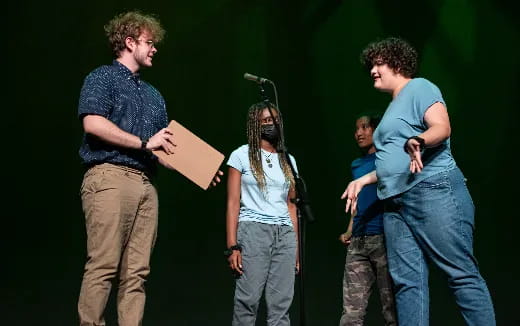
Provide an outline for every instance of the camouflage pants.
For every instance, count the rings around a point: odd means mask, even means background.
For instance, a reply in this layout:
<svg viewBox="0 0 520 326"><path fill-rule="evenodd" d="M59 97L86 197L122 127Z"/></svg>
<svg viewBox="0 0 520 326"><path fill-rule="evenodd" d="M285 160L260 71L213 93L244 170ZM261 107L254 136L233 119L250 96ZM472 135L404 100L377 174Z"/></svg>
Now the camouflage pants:
<svg viewBox="0 0 520 326"><path fill-rule="evenodd" d="M372 235L374 236L353 237L347 251L345 269L343 283L343 312L340 322L340 326L362 326L373 284L375 280L378 285L383 316L385 320L385 325L397 325L395 307L395 301L392 290L392 281L388 271L386 251L383 235Z"/></svg>

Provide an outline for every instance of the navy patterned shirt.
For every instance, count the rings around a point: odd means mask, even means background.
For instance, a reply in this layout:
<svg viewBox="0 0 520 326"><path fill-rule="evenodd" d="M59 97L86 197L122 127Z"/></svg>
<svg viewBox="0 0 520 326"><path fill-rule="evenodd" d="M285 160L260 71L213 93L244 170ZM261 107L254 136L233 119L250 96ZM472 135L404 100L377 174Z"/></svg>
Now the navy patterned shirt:
<svg viewBox="0 0 520 326"><path fill-rule="evenodd" d="M125 66L115 59L111 65L104 65L91 72L85 79L80 95L78 113L80 120L87 115L98 115L106 118L123 130L139 137L144 140L148 139L161 129L167 127L168 119L164 100L159 91L145 81L141 80L138 74L134 74ZM81 158L84 164L88 166L104 163L109 163L131 167L152 174L156 172L156 160L154 155L146 151L124 148L109 144L90 134L85 134L79 152Z"/></svg>

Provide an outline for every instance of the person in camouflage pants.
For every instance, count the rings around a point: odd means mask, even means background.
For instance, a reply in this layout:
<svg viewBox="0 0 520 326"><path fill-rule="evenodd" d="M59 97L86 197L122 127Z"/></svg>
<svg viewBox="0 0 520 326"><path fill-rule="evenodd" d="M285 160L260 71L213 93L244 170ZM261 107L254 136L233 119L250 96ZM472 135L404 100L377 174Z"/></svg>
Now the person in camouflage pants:
<svg viewBox="0 0 520 326"><path fill-rule="evenodd" d="M379 291L382 310L386 325L396 325L395 308L395 304L392 289L392 282L388 271L386 255L386 250L384 244L384 235L377 235L356 237L352 237L347 253L343 283L344 304L343 305L344 312L342 316L340 326L353 325L363 325L364 318L368 301L374 281L376 281Z"/></svg>
<svg viewBox="0 0 520 326"><path fill-rule="evenodd" d="M340 326L362 326L373 284L377 282L385 325L397 325L395 303L392 288L392 281L388 269L385 243L383 232L383 203L377 199L376 184L365 186L358 195L356 214L350 220L347 232L340 236L340 241L348 246L343 283L343 311L340 321ZM372 139L372 135L380 119L379 116L361 115L356 121L355 139L364 155L352 162L352 174L354 179L375 170L375 149ZM346 197L344 192L342 198Z"/></svg>

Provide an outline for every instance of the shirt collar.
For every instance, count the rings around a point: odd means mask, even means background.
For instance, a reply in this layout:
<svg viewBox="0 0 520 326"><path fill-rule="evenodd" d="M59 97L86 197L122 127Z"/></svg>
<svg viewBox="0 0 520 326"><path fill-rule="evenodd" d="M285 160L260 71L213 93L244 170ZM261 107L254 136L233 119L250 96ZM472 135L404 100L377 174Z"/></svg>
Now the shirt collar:
<svg viewBox="0 0 520 326"><path fill-rule="evenodd" d="M116 67L117 68L117 72L122 76L128 79L132 79L139 82L140 76L139 72L136 72L135 74L131 72L131 70L123 64L118 61L119 60L114 59L112 63L112 65Z"/></svg>

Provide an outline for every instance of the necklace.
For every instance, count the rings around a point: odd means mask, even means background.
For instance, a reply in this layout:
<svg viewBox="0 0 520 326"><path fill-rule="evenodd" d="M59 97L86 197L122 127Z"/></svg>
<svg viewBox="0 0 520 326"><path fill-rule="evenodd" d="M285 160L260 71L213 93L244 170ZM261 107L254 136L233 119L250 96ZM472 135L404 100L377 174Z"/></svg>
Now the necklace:
<svg viewBox="0 0 520 326"><path fill-rule="evenodd" d="M265 154L264 151L262 151L266 159L267 164L269 168L272 168L273 165L271 161L271 155L274 153L270 152L269 151L269 155Z"/></svg>

